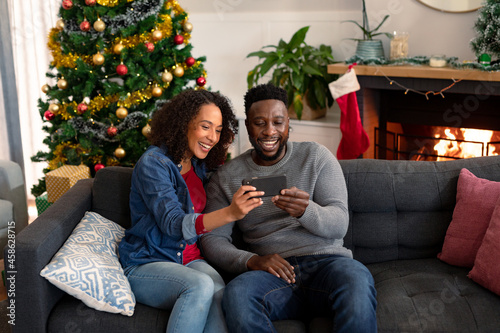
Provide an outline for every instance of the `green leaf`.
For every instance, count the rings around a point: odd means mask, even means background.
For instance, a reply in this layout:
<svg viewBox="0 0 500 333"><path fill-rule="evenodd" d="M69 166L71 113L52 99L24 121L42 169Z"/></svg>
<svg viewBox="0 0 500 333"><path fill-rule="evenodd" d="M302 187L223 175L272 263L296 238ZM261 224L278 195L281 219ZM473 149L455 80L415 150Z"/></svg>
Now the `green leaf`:
<svg viewBox="0 0 500 333"><path fill-rule="evenodd" d="M318 80L314 80L313 85L313 90L315 98L314 98L316 103L320 109L325 108L326 106L325 102L326 102L325 88L324 87Z"/></svg>
<svg viewBox="0 0 500 333"><path fill-rule="evenodd" d="M376 32L383 24L389 17L391 15L386 15L377 27L370 32Z"/></svg>
<svg viewBox="0 0 500 333"><path fill-rule="evenodd" d="M293 85L297 90L298 92L302 92L305 90L304 85L304 76L300 74L292 73L290 77Z"/></svg>
<svg viewBox="0 0 500 333"><path fill-rule="evenodd" d="M294 110L296 114L298 119L300 120L302 115L303 107L302 96L297 92L295 92L294 95L293 102Z"/></svg>
<svg viewBox="0 0 500 333"><path fill-rule="evenodd" d="M295 49L301 45L304 41L307 33L309 29L309 25L298 30L292 37L289 43L288 42L287 50L290 51Z"/></svg>
<svg viewBox="0 0 500 333"><path fill-rule="evenodd" d="M260 75L261 77L265 75L276 63L278 61L278 57L277 55L273 55L268 58L262 63L260 71Z"/></svg>
<svg viewBox="0 0 500 333"><path fill-rule="evenodd" d="M247 58L256 56L260 58L265 58L267 57L271 54L275 54L275 52L255 51L257 52L254 52L250 53L245 57Z"/></svg>
<svg viewBox="0 0 500 333"><path fill-rule="evenodd" d="M313 75L317 75L322 76L321 70L320 72L319 69L316 68L315 69L313 64L306 64L303 66L303 70L307 73Z"/></svg>

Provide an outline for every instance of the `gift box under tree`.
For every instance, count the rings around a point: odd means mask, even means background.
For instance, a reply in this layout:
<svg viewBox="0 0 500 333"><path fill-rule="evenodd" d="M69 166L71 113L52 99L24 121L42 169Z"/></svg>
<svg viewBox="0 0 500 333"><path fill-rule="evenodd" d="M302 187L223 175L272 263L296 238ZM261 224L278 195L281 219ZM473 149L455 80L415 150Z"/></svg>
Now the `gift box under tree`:
<svg viewBox="0 0 500 333"><path fill-rule="evenodd" d="M80 179L90 178L90 169L85 165L73 166L75 165L64 165L64 166L49 172L46 175L46 179L47 197L49 203L53 203L75 184Z"/></svg>
<svg viewBox="0 0 500 333"><path fill-rule="evenodd" d="M38 214L39 215L43 213L46 209L52 205L52 203L48 201L48 197L47 192L44 192L43 194L35 198L35 202Z"/></svg>

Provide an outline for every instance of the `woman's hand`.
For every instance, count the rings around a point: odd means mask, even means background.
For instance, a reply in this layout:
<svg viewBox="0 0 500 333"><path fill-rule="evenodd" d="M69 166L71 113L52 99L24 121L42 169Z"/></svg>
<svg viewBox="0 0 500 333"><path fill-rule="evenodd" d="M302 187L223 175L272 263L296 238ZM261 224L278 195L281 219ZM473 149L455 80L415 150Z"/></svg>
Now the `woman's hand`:
<svg viewBox="0 0 500 333"><path fill-rule="evenodd" d="M250 211L259 206L263 204L262 199L256 197L264 195L264 191L256 191L255 187L248 185L242 185L238 190L233 196L232 201L230 206L229 206L231 214L234 218L233 221L239 220L245 217Z"/></svg>
<svg viewBox="0 0 500 333"><path fill-rule="evenodd" d="M274 196L271 201L279 208L286 211L290 215L297 218L301 217L304 213L309 203L310 196L307 192L300 190L295 187L291 187L293 188L281 190L281 195Z"/></svg>

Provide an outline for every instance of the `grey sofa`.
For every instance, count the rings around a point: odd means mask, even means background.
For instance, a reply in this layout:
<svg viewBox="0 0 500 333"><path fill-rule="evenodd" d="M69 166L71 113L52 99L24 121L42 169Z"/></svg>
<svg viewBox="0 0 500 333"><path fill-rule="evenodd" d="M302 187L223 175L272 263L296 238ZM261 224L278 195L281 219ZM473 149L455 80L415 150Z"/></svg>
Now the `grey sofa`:
<svg viewBox="0 0 500 333"><path fill-rule="evenodd" d="M461 168L467 168L479 177L500 182L500 156L443 162L411 162L407 161L357 160L341 161L349 193L350 226L345 239L346 246L352 249L355 257L370 268L376 282L378 303L377 316L379 332L498 332L500 328L500 297L483 288L467 278L468 269L451 266L435 258L440 250L454 210L457 180ZM17 238L16 266L16 323L13 332L40 332L164 332L169 313L137 303L134 315L130 317L96 311L56 288L38 274L61 246L86 211L92 210L126 227L130 224L128 201L131 168L108 167L99 171L94 179L81 180L23 231ZM280 332L331 332L332 321L325 318L316 318L309 322L285 321L275 323Z"/></svg>
<svg viewBox="0 0 500 333"><path fill-rule="evenodd" d="M20 167L17 163L5 160L0 160L0 249L2 249L7 245L10 233L11 237L20 232L23 228L27 226L29 218L28 213L24 176ZM4 259L3 252L0 255L0 259Z"/></svg>

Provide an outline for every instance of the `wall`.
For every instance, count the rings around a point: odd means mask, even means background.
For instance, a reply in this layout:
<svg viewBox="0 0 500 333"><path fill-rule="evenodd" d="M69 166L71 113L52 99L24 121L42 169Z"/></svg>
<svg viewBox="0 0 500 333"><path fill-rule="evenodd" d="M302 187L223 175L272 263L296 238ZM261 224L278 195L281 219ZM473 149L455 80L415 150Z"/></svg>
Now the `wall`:
<svg viewBox="0 0 500 333"><path fill-rule="evenodd" d="M221 92L231 99L239 116L243 116L243 96L246 90L246 74L258 63L256 58L245 58L248 53L258 50L264 45L277 44L280 38L288 40L296 30L305 25L311 25L306 41L312 45L327 44L333 47L335 60L342 61L354 54L355 43L347 38L360 37L360 30L353 23L341 23L346 20L362 21L361 8L361 1L337 0L254 0L250 1L238 0L212 0L208 1L190 0L179 0L180 5L189 13L190 22L194 25L191 42L194 47L194 56L207 55L206 67L208 74L208 83L213 89ZM472 28L477 16L477 12L456 14L437 11L423 5L414 0L392 0L386 1L366 0L371 27L375 27L385 14L390 14L390 18L379 31L390 32L396 30L409 32L410 56L441 54L458 57L462 60L472 60L474 57L469 47L469 41L474 35ZM389 40L385 37L380 37L384 40L385 54L389 55Z"/></svg>

